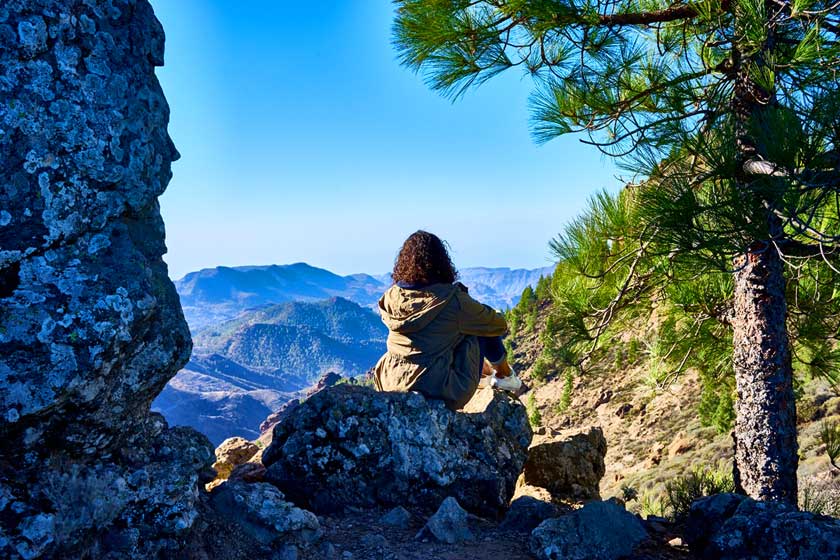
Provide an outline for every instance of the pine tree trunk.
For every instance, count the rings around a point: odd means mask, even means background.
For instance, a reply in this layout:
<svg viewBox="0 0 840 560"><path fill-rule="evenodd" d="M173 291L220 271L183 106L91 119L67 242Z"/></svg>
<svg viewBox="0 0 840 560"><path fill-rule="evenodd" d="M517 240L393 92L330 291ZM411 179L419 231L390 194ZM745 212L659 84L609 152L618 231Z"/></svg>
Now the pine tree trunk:
<svg viewBox="0 0 840 560"><path fill-rule="evenodd" d="M785 283L781 260L774 246L761 244L761 248L736 261L737 271L734 278L734 365L737 391L735 437L735 478L738 491L758 500L776 500L797 504L797 467L798 461L795 406L790 349L786 323Z"/></svg>
<svg viewBox="0 0 840 560"><path fill-rule="evenodd" d="M753 224L766 224L759 240L746 249L746 255L735 259L733 335L736 388L735 457L734 474L737 491L759 500L776 500L796 505L798 453L791 353L786 322L787 313L783 264L775 243L785 238L782 222L773 211L781 201L764 197L773 190L757 188L770 179L747 173L747 163L752 160L766 160L766 154L760 153L750 134L751 125L758 113L775 104L775 92L761 87L751 74L767 67L775 45L775 25L769 18L775 9L772 0L764 0L767 18L767 37L762 50L746 56L738 44L733 45L732 58L735 75L732 104L734 114L737 167L735 181L747 207L759 208ZM748 36L747 30L742 28L740 8L735 4L736 27L740 35Z"/></svg>

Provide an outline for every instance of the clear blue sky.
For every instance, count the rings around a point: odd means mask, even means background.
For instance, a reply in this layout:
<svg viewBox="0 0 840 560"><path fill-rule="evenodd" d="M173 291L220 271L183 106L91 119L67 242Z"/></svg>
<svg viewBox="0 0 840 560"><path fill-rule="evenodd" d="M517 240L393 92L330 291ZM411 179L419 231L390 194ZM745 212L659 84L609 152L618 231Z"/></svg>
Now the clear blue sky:
<svg viewBox="0 0 840 560"><path fill-rule="evenodd" d="M342 273L388 271L402 239L420 227L449 240L457 266L540 267L550 263L548 243L584 205L587 197L599 188L617 189L616 170L593 149L568 136L538 147L529 136L528 96L532 83L515 69L453 103L427 88L421 77L398 65L391 42L392 5L389 0L340 0L309 2L278 0L152 0L167 33L166 66L157 71L172 108L170 133L183 157L174 167L174 178L160 203L167 228L168 261L172 278L210 266L306 262Z"/></svg>

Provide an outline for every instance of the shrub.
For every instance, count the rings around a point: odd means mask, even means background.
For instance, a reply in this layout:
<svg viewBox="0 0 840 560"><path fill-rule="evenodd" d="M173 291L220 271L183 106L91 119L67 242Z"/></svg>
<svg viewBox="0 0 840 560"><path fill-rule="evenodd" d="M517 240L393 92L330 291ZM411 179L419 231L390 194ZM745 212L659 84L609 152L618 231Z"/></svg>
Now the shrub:
<svg viewBox="0 0 840 560"><path fill-rule="evenodd" d="M665 517L665 508L661 500L654 498L649 492L642 495L640 502L640 512L642 516L646 518L652 516L661 517Z"/></svg>
<svg viewBox="0 0 840 560"><path fill-rule="evenodd" d="M540 302L546 301L551 299L551 276L541 276L536 285L536 288L534 292L537 301Z"/></svg>
<svg viewBox="0 0 840 560"><path fill-rule="evenodd" d="M561 399L558 405L558 409L563 413L570 406L573 386L573 373L571 367L565 370L563 391L561 395Z"/></svg>
<svg viewBox="0 0 840 560"><path fill-rule="evenodd" d="M503 344L506 352L506 358L509 363L513 363L514 361L515 344L511 337L507 337L503 340Z"/></svg>
<svg viewBox="0 0 840 560"><path fill-rule="evenodd" d="M835 517L840 517L840 485L833 481L821 481L811 480L801 484L799 495L799 506L802 511L807 511L819 515L827 515Z"/></svg>
<svg viewBox="0 0 840 560"><path fill-rule="evenodd" d="M548 375L549 365L546 359L541 356L536 361L533 366L531 370L531 376L535 381L542 382L546 380Z"/></svg>
<svg viewBox="0 0 840 560"><path fill-rule="evenodd" d="M536 312L526 314L525 323L525 332L533 332L536 326L537 316Z"/></svg>
<svg viewBox="0 0 840 560"><path fill-rule="evenodd" d="M682 519L686 517L693 502L703 497L723 493L734 492L735 488L734 482L731 474L725 472L709 469L698 469L692 471L689 475L677 478L665 483L665 492L664 505L670 512L671 517L675 519Z"/></svg>
<svg viewBox="0 0 840 560"><path fill-rule="evenodd" d="M820 433L820 439L826 448L826 453L832 466L837 469L840 469L840 466L837 465L837 460L840 455L840 425L834 421L826 421L821 424Z"/></svg>
<svg viewBox="0 0 840 560"><path fill-rule="evenodd" d="M627 353L627 359L630 364L634 364L640 359L641 353L641 341L637 338L633 338L628 342Z"/></svg>
<svg viewBox="0 0 840 560"><path fill-rule="evenodd" d="M527 402L526 408L528 415L529 422L532 427L538 427L542 425L542 418L540 410L537 406L534 392L531 392Z"/></svg>
<svg viewBox="0 0 840 560"><path fill-rule="evenodd" d="M622 494L622 498L625 503L638 499L638 491L634 488L625 484L620 487Z"/></svg>

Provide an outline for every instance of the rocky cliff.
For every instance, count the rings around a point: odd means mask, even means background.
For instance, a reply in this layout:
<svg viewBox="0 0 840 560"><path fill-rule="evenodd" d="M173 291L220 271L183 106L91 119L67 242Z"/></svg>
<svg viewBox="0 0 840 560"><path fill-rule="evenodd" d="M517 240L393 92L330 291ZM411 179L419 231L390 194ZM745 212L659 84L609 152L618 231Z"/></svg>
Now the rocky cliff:
<svg viewBox="0 0 840 560"><path fill-rule="evenodd" d="M188 429L169 430L161 417L149 412L150 401L191 354L190 335L161 255L165 252L164 231L157 201L171 178L171 163L179 156L167 132L168 107L153 70L163 63L164 34L147 0L5 0L0 7L0 340L0 437L4 441L0 468L0 557L81 556L83 551L101 557L151 557L175 549L196 518L196 486L213 455L205 437Z"/></svg>

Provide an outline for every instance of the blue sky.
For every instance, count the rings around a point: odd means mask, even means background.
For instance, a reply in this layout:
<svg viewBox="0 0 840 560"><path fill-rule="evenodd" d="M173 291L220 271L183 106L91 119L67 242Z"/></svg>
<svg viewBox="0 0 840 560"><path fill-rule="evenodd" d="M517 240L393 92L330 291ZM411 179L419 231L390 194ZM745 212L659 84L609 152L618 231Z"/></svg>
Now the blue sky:
<svg viewBox="0 0 840 560"><path fill-rule="evenodd" d="M166 66L157 71L172 110L170 132L182 156L160 204L167 227L168 262L173 279L195 269L219 265L280 264L303 261L341 273L388 271L404 237L422 227L450 241L456 266L540 267L551 263L547 243L583 208L587 197L599 188L617 189L616 169L593 149L568 136L538 147L528 133L530 80L515 69L453 103L427 88L420 77L399 65L391 42L392 3L388 0L326 0L305 3L282 0L151 0L167 32Z"/></svg>

